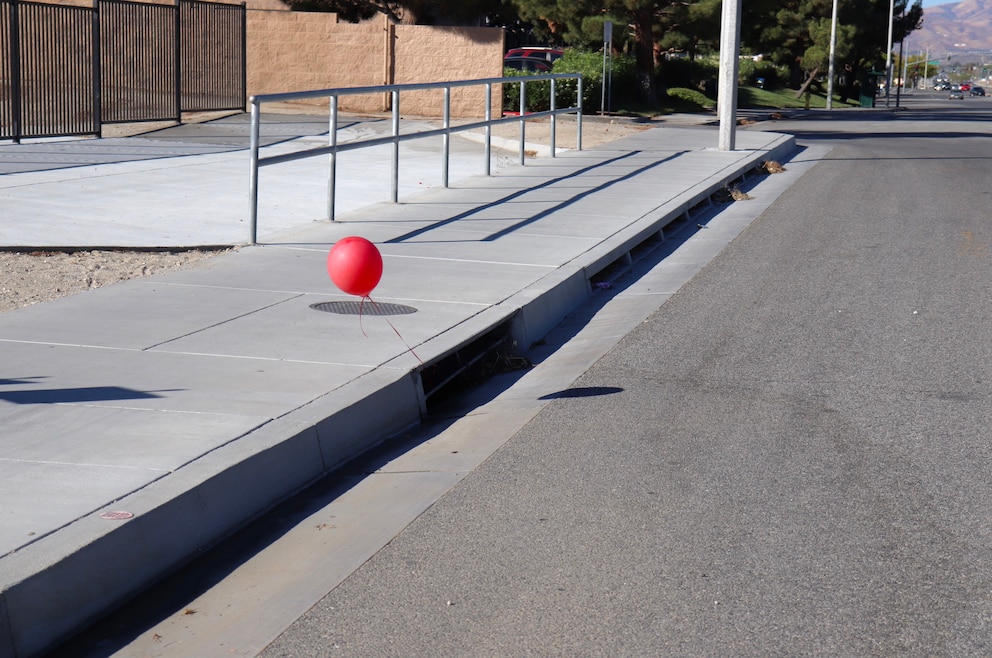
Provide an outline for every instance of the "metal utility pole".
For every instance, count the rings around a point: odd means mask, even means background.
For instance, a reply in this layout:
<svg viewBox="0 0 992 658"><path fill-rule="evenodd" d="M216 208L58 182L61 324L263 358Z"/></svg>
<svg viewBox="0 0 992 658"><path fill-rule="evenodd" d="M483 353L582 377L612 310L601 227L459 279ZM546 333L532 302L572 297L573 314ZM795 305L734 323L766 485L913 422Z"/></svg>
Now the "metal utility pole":
<svg viewBox="0 0 992 658"><path fill-rule="evenodd" d="M894 0L890 0L888 34L886 54L886 100L885 104L887 108L889 105L890 92L892 79L892 57L891 57L893 34L894 10Z"/></svg>
<svg viewBox="0 0 992 658"><path fill-rule="evenodd" d="M829 48L828 81L826 103L826 110L832 110L832 101L835 70L836 34L837 30L838 10L838 0L833 0L830 44Z"/></svg>
<svg viewBox="0 0 992 658"><path fill-rule="evenodd" d="M740 33L741 23L740 16L742 0L723 0L720 51L720 62L718 92L719 138L719 150L730 151L735 150L736 114L738 94L738 84Z"/></svg>

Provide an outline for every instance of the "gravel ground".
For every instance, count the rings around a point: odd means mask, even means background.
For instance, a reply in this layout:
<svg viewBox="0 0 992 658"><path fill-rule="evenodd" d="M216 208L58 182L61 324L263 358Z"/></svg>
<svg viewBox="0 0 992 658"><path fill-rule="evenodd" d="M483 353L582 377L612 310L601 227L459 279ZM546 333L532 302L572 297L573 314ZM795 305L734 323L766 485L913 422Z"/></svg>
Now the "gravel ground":
<svg viewBox="0 0 992 658"><path fill-rule="evenodd" d="M28 252L0 252L0 270L4 273L0 288L0 312L51 300L129 279L189 267L222 251L195 250L177 251L92 250L71 252L36 251Z"/></svg>
<svg viewBox="0 0 992 658"><path fill-rule="evenodd" d="M154 250L85 250L65 252L45 251L20 252L16 251L0 251L0 271L4 274L0 284L0 312L56 299L87 290L161 272L191 267L224 251L210 250L155 251ZM620 121L613 123L599 120L583 122L583 147L590 147L647 129L650 125ZM547 145L550 132L546 121L528 123L527 142ZM573 147L574 132L564 128L558 133L557 143L560 148ZM500 126L502 132L510 131L511 126Z"/></svg>

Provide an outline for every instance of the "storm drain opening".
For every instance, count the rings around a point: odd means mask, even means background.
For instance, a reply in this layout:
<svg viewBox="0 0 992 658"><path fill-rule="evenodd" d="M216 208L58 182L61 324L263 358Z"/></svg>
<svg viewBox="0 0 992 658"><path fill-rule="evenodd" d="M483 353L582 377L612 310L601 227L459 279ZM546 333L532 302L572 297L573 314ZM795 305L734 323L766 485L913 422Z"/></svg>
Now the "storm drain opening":
<svg viewBox="0 0 992 658"><path fill-rule="evenodd" d="M647 238L636 245L630 250L630 254L632 261L636 263L651 253L661 245L665 240L663 229L652 234Z"/></svg>
<svg viewBox="0 0 992 658"><path fill-rule="evenodd" d="M331 313L347 315L382 316L401 315L412 314L418 312L417 308L405 305L375 302L369 299L358 301L339 301L315 303L310 305L310 309Z"/></svg>
<svg viewBox="0 0 992 658"><path fill-rule="evenodd" d="M703 198L689 208L687 212L688 221L696 221L698 217L704 213L709 211L713 206L712 195Z"/></svg>
<svg viewBox="0 0 992 658"><path fill-rule="evenodd" d="M439 360L419 370L421 387L426 400L426 410L429 416L441 403L484 383L495 374L531 368L533 364L527 358L516 353L517 344L510 332L511 322L507 321L457 349Z"/></svg>
<svg viewBox="0 0 992 658"><path fill-rule="evenodd" d="M661 246L666 240L663 228L650 235L614 261L590 277L589 282L591 290L606 290L612 288L619 278L630 272L634 265L651 254ZM673 226L674 221L665 226Z"/></svg>
<svg viewBox="0 0 992 658"><path fill-rule="evenodd" d="M624 254L588 278L590 287L594 291L598 289L603 290L610 289L618 278L629 270L633 262L630 252L625 252Z"/></svg>

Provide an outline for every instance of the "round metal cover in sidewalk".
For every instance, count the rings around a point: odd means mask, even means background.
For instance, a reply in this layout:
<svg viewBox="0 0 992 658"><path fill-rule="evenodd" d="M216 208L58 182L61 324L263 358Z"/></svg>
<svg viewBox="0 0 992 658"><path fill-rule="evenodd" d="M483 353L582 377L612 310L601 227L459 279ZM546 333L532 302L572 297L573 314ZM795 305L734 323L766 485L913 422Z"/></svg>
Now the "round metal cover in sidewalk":
<svg viewBox="0 0 992 658"><path fill-rule="evenodd" d="M369 300L361 301L346 301L324 302L311 304L310 308L320 311L339 314L376 316L399 315L416 313L418 309L410 306L386 303L380 303Z"/></svg>

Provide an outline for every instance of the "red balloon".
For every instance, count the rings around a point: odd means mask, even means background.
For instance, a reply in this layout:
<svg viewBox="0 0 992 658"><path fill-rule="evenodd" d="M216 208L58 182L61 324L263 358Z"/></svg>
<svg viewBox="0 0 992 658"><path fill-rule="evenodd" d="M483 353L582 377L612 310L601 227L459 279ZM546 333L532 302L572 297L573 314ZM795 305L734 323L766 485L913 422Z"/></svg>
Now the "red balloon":
<svg viewBox="0 0 992 658"><path fill-rule="evenodd" d="M381 254L373 243L364 238L353 236L341 239L331 249L327 258L327 269L332 282L344 292L366 298L376 286L381 278L383 267Z"/></svg>

